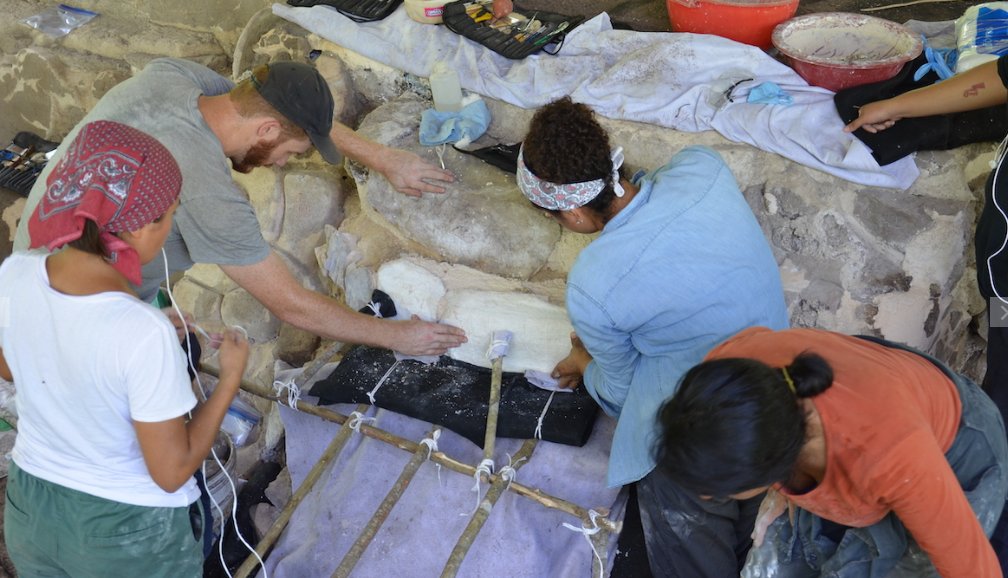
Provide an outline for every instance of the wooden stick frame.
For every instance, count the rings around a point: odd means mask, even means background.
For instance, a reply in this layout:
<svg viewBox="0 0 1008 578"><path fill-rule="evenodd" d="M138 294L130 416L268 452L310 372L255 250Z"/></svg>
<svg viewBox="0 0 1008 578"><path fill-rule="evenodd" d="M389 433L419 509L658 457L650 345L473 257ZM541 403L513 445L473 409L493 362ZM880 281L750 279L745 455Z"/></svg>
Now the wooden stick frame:
<svg viewBox="0 0 1008 578"><path fill-rule="evenodd" d="M596 547L607 545L609 534L621 532L623 522L607 519L608 508L588 509L563 499L523 485L495 472L488 477L492 485L481 505L488 504L483 515L484 507L479 508L470 523L459 539L456 549L464 542L468 542L461 554L463 558L498 498L508 490L548 508L560 511L579 519L584 527L590 525L593 510L597 514L595 521L601 531L590 538ZM342 426L330 446L315 465L276 521L256 547L256 552L261 558L267 554L288 524L295 510L346 443L346 439L336 444L341 435L348 439L352 431L348 424L350 417L329 409L297 400L292 406L263 386L243 379L241 389L253 395L338 424ZM426 445L409 440L367 424L361 424L357 430L361 434L414 454L400 478L407 476L406 485L416 472L408 473L418 455L426 455L429 449ZM438 450L417 463L416 469L426 458L451 470L473 478L477 474L477 467L456 460ZM393 501L386 506L384 501L369 526L374 522L376 532L401 495L400 491ZM259 564L255 555L250 555L235 574L235 578L247 578ZM535 448L536 440L527 440L516 456L516 460L527 447L529 456ZM366 530L357 540L363 544L356 556L360 556L373 536L364 539ZM456 563L451 557L445 567L446 573L454 563L456 573L461 561L461 556ZM203 371L214 376L219 372L205 363ZM324 366L323 362L311 365L312 375ZM593 559L593 576L601 576L605 569L597 570ZM363 413L370 406L360 403L356 411ZM296 381L302 385L311 379L309 375ZM386 500L397 490L394 485ZM338 567L335 576L344 576ZM343 559L351 567L346 570L348 574L356 560L352 564ZM478 517L483 517L477 522L473 522Z"/></svg>

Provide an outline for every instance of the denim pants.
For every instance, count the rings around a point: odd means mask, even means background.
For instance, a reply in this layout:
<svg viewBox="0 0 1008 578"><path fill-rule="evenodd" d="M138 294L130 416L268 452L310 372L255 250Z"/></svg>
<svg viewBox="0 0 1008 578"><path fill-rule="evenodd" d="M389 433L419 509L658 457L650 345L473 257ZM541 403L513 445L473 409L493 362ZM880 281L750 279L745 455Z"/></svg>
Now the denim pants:
<svg viewBox="0 0 1008 578"><path fill-rule="evenodd" d="M800 578L818 576L837 578L881 578L889 576L904 576L918 578L937 575L932 563L892 511L876 524L861 529L841 526L799 508L796 512L793 527L787 515L780 516L768 529L764 543L751 553L742 577L753 578L771 575L777 578ZM945 455L985 533L990 537L1004 508L1008 487L1008 442L999 409L972 380L955 373L932 357L901 345L870 338L876 342L922 355L944 372L956 385L962 405L962 414L957 435Z"/></svg>

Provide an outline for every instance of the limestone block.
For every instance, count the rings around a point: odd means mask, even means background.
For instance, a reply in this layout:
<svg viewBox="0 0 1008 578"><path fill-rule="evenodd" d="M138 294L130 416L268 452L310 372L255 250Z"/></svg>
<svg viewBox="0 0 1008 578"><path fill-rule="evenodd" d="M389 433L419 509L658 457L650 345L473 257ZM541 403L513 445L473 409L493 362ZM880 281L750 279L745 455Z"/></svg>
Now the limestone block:
<svg viewBox="0 0 1008 578"><path fill-rule="evenodd" d="M279 333L281 322L250 294L242 289L234 289L223 296L221 307L221 319L227 326L240 326L246 330L249 338L258 344L269 342L275 339Z"/></svg>
<svg viewBox="0 0 1008 578"><path fill-rule="evenodd" d="M284 172L267 167L260 167L246 174L232 172L232 176L236 183L246 192L258 218L264 239L270 243L275 242L282 233L285 207L283 189L283 178Z"/></svg>
<svg viewBox="0 0 1008 578"><path fill-rule="evenodd" d="M186 271L185 276L186 279L206 289L222 295L238 287L236 283L222 271L218 265L212 264L200 264L198 263Z"/></svg>
<svg viewBox="0 0 1008 578"><path fill-rule="evenodd" d="M360 260L361 255L357 248L357 236L342 232L331 226L325 226L323 233L326 238L323 251L318 251L316 255L318 264L323 273L341 290L345 285L345 277L348 266Z"/></svg>
<svg viewBox="0 0 1008 578"><path fill-rule="evenodd" d="M319 342L319 337L313 334L288 324L282 324L276 342L276 357L293 366L300 366L311 360L313 354Z"/></svg>
<svg viewBox="0 0 1008 578"><path fill-rule="evenodd" d="M0 116L0 129L5 134L12 134L19 130L30 130L52 140L60 140L110 88L130 76L130 71L125 62L91 54L69 50L56 46L50 48L33 46L21 50L9 62L9 66L0 67L0 108L6 112Z"/></svg>
<svg viewBox="0 0 1008 578"><path fill-rule="evenodd" d="M110 59L126 59L128 55L138 69L152 58L168 56L198 61L225 75L231 73L227 66L228 54L216 39L209 31L183 27L168 26L152 23L138 28L132 22L134 15L105 11L99 17L62 38L61 42L67 49L90 53Z"/></svg>
<svg viewBox="0 0 1008 578"><path fill-rule="evenodd" d="M315 265L314 250L325 241L325 229L327 225L338 226L342 219L342 202L346 194L339 179L328 172L287 172L283 177L283 194L279 201L283 204L281 224L279 234L273 245L306 266Z"/></svg>
<svg viewBox="0 0 1008 578"><path fill-rule="evenodd" d="M344 299L348 307L355 310L359 310L370 300L374 287L372 279L373 274L370 268L360 266L358 263L348 266L345 278Z"/></svg>
<svg viewBox="0 0 1008 578"><path fill-rule="evenodd" d="M444 162L456 175L456 181L448 186L444 194L415 198L399 194L380 174L370 173L365 182L358 182L362 201L380 215L392 230L425 246L449 262L469 265L488 272L520 278L527 278L543 267L560 235L560 226L543 217L517 190L514 177L449 147L444 154ZM420 113L431 105L420 98L405 96L369 113L359 130L363 135L393 147L410 150L436 164L438 160L433 151L417 144Z"/></svg>
<svg viewBox="0 0 1008 578"><path fill-rule="evenodd" d="M206 288L185 277L172 287L172 293L175 302L182 311L190 313L198 325L219 325L221 321L222 295Z"/></svg>

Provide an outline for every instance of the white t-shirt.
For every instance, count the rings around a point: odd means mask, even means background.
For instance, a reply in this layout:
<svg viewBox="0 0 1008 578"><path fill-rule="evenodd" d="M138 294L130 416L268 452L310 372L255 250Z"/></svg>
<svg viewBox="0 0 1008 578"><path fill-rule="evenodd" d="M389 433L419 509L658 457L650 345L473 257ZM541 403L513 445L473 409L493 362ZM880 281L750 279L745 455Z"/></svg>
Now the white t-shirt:
<svg viewBox="0 0 1008 578"><path fill-rule="evenodd" d="M159 310L125 293L109 292L87 296L71 296L53 290L49 283L43 252L11 254L0 266L0 347L14 377L17 393L18 431L12 457L19 467L32 475L69 488L111 500L142 506L186 507L200 496L193 478L173 493L166 493L150 477L131 421L159 422L185 415L196 403L185 368L185 358L172 325Z"/></svg>

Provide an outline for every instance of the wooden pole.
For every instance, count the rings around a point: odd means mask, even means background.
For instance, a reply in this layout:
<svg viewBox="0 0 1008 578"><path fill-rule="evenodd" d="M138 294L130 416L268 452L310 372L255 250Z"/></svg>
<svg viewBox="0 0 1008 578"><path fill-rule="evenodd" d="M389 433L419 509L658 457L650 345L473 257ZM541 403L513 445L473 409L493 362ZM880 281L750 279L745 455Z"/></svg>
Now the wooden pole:
<svg viewBox="0 0 1008 578"><path fill-rule="evenodd" d="M484 440L483 455L484 460L493 460L500 401L502 376L503 355L493 358L492 365L492 370L487 422ZM484 482L488 480L488 475L484 474L482 476Z"/></svg>
<svg viewBox="0 0 1008 578"><path fill-rule="evenodd" d="M457 542L441 574L441 578L454 578L479 532L488 518L492 509L506 490L509 483L504 477L498 475L491 486ZM518 470L530 458L536 447L538 439L527 439L513 458L513 469Z"/></svg>
<svg viewBox="0 0 1008 578"><path fill-rule="evenodd" d="M347 578L402 495L423 463L428 459L426 454L430 452L430 448L423 444L420 444L403 470L395 483L377 509L374 515L362 531L332 575L333 578ZM428 433L427 438L433 438L440 428L435 427Z"/></svg>
<svg viewBox="0 0 1008 578"><path fill-rule="evenodd" d="M309 472L304 481L281 512L278 518L258 544L255 550L260 558L264 557L286 527L290 520L296 508L313 488L315 484L344 446L354 430L344 423L320 458ZM259 564L256 555L250 554L236 572L234 578L246 578ZM369 406L365 404L359 404L356 410L361 413L366 412Z"/></svg>

